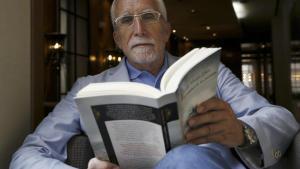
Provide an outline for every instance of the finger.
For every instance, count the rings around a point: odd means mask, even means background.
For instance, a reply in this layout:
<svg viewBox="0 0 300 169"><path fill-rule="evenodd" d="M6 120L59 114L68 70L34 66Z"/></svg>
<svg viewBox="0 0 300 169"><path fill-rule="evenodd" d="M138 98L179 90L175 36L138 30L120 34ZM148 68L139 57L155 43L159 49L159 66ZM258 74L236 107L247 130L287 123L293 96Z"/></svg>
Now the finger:
<svg viewBox="0 0 300 169"><path fill-rule="evenodd" d="M118 166L107 161L100 160L96 158L93 158L89 160L88 165L88 169L121 169Z"/></svg>
<svg viewBox="0 0 300 169"><path fill-rule="evenodd" d="M226 103L223 101L217 98L212 98L208 100L203 102L198 105L197 104L196 111L199 113L205 113L211 111L217 110L221 110L226 109Z"/></svg>
<svg viewBox="0 0 300 169"><path fill-rule="evenodd" d="M189 127L193 128L197 128L195 127L203 125L210 123L214 123L222 121L226 119L227 117L224 111L213 111L202 114L199 114L191 117L188 121L188 123Z"/></svg>
<svg viewBox="0 0 300 169"><path fill-rule="evenodd" d="M224 123L221 122L219 123L208 124L198 128L193 129L189 131L185 134L186 140L189 141L200 138L202 138L206 137L223 133L225 131L224 127Z"/></svg>

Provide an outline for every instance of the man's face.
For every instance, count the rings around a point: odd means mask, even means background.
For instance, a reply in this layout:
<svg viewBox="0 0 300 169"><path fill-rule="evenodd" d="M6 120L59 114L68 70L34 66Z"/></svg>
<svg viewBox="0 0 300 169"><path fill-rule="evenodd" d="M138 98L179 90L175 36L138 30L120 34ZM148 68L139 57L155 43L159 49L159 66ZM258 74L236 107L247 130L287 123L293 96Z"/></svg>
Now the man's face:
<svg viewBox="0 0 300 169"><path fill-rule="evenodd" d="M138 67L144 65L158 64L162 64L163 59L163 55L166 43L168 40L171 32L169 23L161 16L157 22L150 23L146 23L142 21L139 17L134 17L132 25L115 25L114 36L115 41L119 48L121 48L126 56L127 56L130 63ZM115 12L115 17L117 18L121 16L131 15L135 15L140 14L146 12L156 11L160 12L157 5L156 1L152 0L119 0L116 5Z"/></svg>

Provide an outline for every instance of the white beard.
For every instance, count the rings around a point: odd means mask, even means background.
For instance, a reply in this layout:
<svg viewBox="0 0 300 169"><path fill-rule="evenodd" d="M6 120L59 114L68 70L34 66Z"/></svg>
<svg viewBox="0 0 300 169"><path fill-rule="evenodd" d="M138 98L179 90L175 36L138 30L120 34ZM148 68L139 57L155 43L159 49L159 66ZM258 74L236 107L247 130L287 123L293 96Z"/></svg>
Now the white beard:
<svg viewBox="0 0 300 169"><path fill-rule="evenodd" d="M157 54L153 48L154 47L144 46L141 46L134 48L131 54L131 56L129 56L132 61L138 64L145 64L154 63L158 58L159 60L159 55Z"/></svg>

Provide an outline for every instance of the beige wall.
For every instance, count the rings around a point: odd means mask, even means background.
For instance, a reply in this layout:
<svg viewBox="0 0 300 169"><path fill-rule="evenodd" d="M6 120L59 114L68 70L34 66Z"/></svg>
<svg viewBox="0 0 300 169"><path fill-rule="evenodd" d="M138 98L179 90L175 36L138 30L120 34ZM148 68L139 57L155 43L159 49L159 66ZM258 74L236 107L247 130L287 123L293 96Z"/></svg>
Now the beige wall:
<svg viewBox="0 0 300 169"><path fill-rule="evenodd" d="M8 168L8 165L11 158L11 154L19 147L30 130L30 81L30 36L30 0L1 0L0 3L0 168L2 169Z"/></svg>

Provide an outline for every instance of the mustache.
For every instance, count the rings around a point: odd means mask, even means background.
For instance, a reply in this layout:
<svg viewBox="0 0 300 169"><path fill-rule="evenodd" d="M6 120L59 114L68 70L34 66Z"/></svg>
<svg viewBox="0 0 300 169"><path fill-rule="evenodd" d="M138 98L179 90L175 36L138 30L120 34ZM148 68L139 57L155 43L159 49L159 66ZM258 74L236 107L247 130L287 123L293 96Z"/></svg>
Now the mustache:
<svg viewBox="0 0 300 169"><path fill-rule="evenodd" d="M129 41L129 47L132 48L133 48L140 45L153 45L155 44L154 39L142 38L135 38Z"/></svg>

